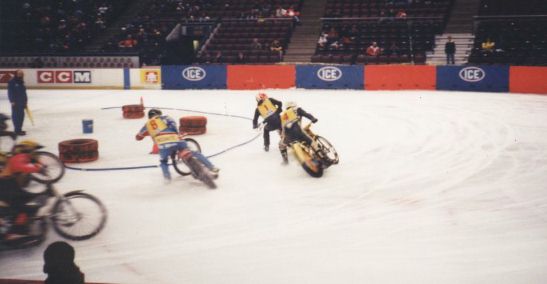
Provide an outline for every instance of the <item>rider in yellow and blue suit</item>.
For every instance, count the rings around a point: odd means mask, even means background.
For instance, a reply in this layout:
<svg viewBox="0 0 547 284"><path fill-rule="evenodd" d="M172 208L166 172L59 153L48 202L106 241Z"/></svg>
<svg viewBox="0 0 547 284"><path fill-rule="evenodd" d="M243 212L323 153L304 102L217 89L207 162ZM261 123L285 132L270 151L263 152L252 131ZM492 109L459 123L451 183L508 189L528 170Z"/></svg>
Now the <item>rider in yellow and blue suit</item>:
<svg viewBox="0 0 547 284"><path fill-rule="evenodd" d="M182 149L186 149L188 147L186 142L180 139L176 123L173 119L168 116L162 115L161 111L157 109L151 109L148 113L148 117L149 119L136 136L136 140L142 140L145 136L150 135L158 146L160 158L160 165L163 175L166 180L170 180L171 177L168 165L168 160L172 153ZM205 156L198 152L192 152L193 156L199 160L216 176L218 173L219 169L214 166Z"/></svg>
<svg viewBox="0 0 547 284"><path fill-rule="evenodd" d="M283 129L284 139L284 143L288 144L293 141L303 141L310 145L312 144L312 139L302 131L301 126L301 121L302 117L308 118L312 123L316 123L319 120L303 109L299 107L293 102L287 102L287 108L280 116Z"/></svg>

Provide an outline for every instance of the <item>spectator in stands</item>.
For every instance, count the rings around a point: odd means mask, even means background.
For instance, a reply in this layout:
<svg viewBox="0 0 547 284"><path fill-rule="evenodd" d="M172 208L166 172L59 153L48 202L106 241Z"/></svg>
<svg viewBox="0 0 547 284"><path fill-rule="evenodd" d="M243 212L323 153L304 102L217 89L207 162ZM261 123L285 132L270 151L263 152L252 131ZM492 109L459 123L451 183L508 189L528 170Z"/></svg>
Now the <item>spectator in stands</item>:
<svg viewBox="0 0 547 284"><path fill-rule="evenodd" d="M328 41L327 38L328 38L328 34L325 32L323 32L320 36L318 40L318 46L320 49L324 49Z"/></svg>
<svg viewBox="0 0 547 284"><path fill-rule="evenodd" d="M380 55L382 50L381 49L377 44L377 42L372 42L372 43L366 50L366 55L369 56L378 56Z"/></svg>
<svg viewBox="0 0 547 284"><path fill-rule="evenodd" d="M44 283L47 284L84 284L84 279L85 277L78 266L74 263L75 251L71 245L63 241L58 241L50 244L43 253L44 261L43 272L49 275L48 276Z"/></svg>
<svg viewBox="0 0 547 284"><path fill-rule="evenodd" d="M350 36L346 34L341 37L341 43L345 46L353 45L354 42L351 37L348 37Z"/></svg>
<svg viewBox="0 0 547 284"><path fill-rule="evenodd" d="M338 41L336 41L332 42L329 46L329 49L332 50L340 50L343 46L343 44L342 43Z"/></svg>
<svg viewBox="0 0 547 284"><path fill-rule="evenodd" d="M281 6L277 6L275 13L275 16L278 17L285 17L287 14L287 10L283 9Z"/></svg>
<svg viewBox="0 0 547 284"><path fill-rule="evenodd" d="M397 12L396 17L398 19L405 19L407 16L407 14L404 9L401 9Z"/></svg>
<svg viewBox="0 0 547 284"><path fill-rule="evenodd" d="M286 11L287 16L291 17L293 18L293 22L295 25L299 25L300 23L300 18L299 20L300 12L296 11L296 10L292 4Z"/></svg>
<svg viewBox="0 0 547 284"><path fill-rule="evenodd" d="M235 59L235 63L238 64L245 64L247 63L247 59L244 54L244 53L240 51Z"/></svg>
<svg viewBox="0 0 547 284"><path fill-rule="evenodd" d="M494 42L489 38L487 38L481 45L483 54L484 53L491 53L495 51L495 42Z"/></svg>
<svg viewBox="0 0 547 284"><path fill-rule="evenodd" d="M445 50L447 65L451 64L455 64L455 56L456 48L455 44L452 40L452 36L448 36L448 40L445 44Z"/></svg>
<svg viewBox="0 0 547 284"><path fill-rule="evenodd" d="M118 45L120 48L125 49L129 49L133 48L138 44L137 40L135 40L131 34L128 34L126 38L126 39L120 41Z"/></svg>
<svg viewBox="0 0 547 284"><path fill-rule="evenodd" d="M252 50L262 50L263 48L263 47L258 38L253 38L252 42L250 47L251 47Z"/></svg>
<svg viewBox="0 0 547 284"><path fill-rule="evenodd" d="M275 39L270 46L270 50L273 52L277 52L279 54L279 58L282 59L283 55L283 48L279 40Z"/></svg>
<svg viewBox="0 0 547 284"><path fill-rule="evenodd" d="M358 28L357 25L352 25L350 30L347 33L347 34L353 42L355 42L360 33Z"/></svg>
<svg viewBox="0 0 547 284"><path fill-rule="evenodd" d="M328 33L327 32L327 37L328 43L326 44L329 44L333 42L338 40L340 36L338 31L337 31L335 27L331 27Z"/></svg>
<svg viewBox="0 0 547 284"><path fill-rule="evenodd" d="M217 51L216 55L212 58L211 62L214 63L220 63L218 64L224 63L224 59L223 55L221 51Z"/></svg>

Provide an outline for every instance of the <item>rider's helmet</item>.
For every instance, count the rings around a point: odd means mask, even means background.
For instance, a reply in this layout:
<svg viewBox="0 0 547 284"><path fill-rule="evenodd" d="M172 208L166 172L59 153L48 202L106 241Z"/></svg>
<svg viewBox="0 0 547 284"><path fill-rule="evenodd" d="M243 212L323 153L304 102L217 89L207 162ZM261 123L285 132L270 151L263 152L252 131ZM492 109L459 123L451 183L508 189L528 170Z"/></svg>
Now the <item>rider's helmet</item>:
<svg viewBox="0 0 547 284"><path fill-rule="evenodd" d="M10 119L9 117L5 115L0 113L0 131L6 130L8 127L7 123L5 122Z"/></svg>
<svg viewBox="0 0 547 284"><path fill-rule="evenodd" d="M260 93L256 95L256 98L257 102L263 101L269 98L268 97L265 93Z"/></svg>
<svg viewBox="0 0 547 284"><path fill-rule="evenodd" d="M293 101L288 101L286 105L287 109L292 108L296 108L297 106L297 104Z"/></svg>
<svg viewBox="0 0 547 284"><path fill-rule="evenodd" d="M41 145L34 141L30 140L23 140L14 146L14 154L25 153L29 153L36 150L43 148L44 146Z"/></svg>
<svg viewBox="0 0 547 284"><path fill-rule="evenodd" d="M157 116L162 115L162 114L161 110L157 109L150 109L148 112L148 117L149 119L154 117Z"/></svg>

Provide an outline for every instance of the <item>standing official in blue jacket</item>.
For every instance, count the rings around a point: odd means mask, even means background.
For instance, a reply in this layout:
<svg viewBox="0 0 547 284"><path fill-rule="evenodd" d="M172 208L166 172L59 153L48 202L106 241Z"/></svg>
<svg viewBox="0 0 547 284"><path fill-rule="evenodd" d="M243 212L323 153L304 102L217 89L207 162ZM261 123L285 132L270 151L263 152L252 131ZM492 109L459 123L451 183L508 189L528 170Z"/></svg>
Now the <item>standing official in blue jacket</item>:
<svg viewBox="0 0 547 284"><path fill-rule="evenodd" d="M12 114L12 119L14 126L14 130L16 134L21 136L26 134L26 132L22 130L25 114L25 108L27 107L27 103L28 99L25 85L24 84L24 73L21 69L16 71L16 76L11 79L8 83L8 97L11 104Z"/></svg>

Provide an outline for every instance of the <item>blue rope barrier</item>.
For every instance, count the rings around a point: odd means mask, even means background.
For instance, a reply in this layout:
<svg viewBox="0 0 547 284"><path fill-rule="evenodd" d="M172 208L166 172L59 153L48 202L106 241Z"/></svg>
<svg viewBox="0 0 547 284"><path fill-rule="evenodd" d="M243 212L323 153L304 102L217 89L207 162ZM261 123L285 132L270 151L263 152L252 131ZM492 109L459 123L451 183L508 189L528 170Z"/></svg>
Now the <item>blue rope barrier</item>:
<svg viewBox="0 0 547 284"><path fill-rule="evenodd" d="M143 166L123 167L96 168L83 168L68 166L64 165L66 169L82 171L106 171L129 170L145 169L152 168L156 168L160 165L147 165ZM227 148L221 151L211 155L207 156L207 158L211 158L225 153L231 150L241 147L250 143L260 137L262 133L258 133L258 134L248 140L236 145ZM192 112L205 114L214 115L224 116L238 118L249 120L251 120L250 118L241 116L224 114L218 113L198 111L189 110L181 109L171 108L151 107L153 108L173 110L182 111ZM119 107L106 107L101 109L103 110L121 108ZM170 166L173 164L169 164Z"/></svg>

